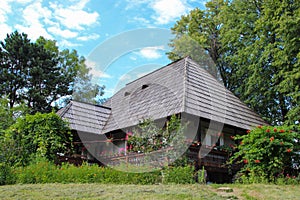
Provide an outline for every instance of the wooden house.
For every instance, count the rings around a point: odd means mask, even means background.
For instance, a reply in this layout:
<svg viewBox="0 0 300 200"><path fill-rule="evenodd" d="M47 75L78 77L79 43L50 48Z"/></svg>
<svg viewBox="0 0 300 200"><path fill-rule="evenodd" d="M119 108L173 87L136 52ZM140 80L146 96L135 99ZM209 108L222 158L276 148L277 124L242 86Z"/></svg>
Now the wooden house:
<svg viewBox="0 0 300 200"><path fill-rule="evenodd" d="M88 143L90 141L93 150L93 155L100 155L103 149L96 146L94 141L102 142L108 138L112 138L116 140L115 145L122 147L126 133L139 124L142 119L152 119L159 123L164 124L171 115L178 115L189 124L186 131L187 137L193 140L193 145L191 145L188 156L196 161L198 169L204 166L211 181L218 182L229 181L228 176L223 176L230 173L224 164L228 158L228 152L223 151L221 147L235 145L232 136L239 134L245 134L247 130L259 125L264 125L265 123L262 119L228 90L215 78L190 58L186 57L150 73L129 83L114 95L102 106L93 105L74 101L72 101L64 108L57 112L60 116L69 120L71 128L81 133L81 140ZM216 136L210 130L214 130L220 133L217 138L213 138ZM199 157L199 151L203 151L202 157Z"/></svg>

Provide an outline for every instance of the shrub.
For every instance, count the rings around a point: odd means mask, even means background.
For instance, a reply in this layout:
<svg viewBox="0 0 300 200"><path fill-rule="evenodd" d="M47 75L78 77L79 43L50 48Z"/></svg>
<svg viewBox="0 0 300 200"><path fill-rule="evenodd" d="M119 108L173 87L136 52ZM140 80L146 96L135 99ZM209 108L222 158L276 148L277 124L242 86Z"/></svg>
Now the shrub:
<svg viewBox="0 0 300 200"><path fill-rule="evenodd" d="M243 174L242 178L243 182L257 183L258 182L276 182L276 180L280 174L294 176L298 175L295 165L299 162L299 147L300 135L291 129L291 127L283 126L271 127L273 126L258 126L257 128L247 131L248 134L234 137L239 143L238 150L231 159L230 163L243 163L243 167L241 171Z"/></svg>
<svg viewBox="0 0 300 200"><path fill-rule="evenodd" d="M195 183L194 176L194 168L189 166L181 167L171 167L160 171L156 171L143 173L132 173L128 172L118 171L114 169L106 167L100 167L96 165L90 165L86 163L79 167L65 163L60 166L56 166L53 162L38 158L25 167L20 167L14 170L14 175L16 178L15 182L23 184L48 183L91 183L114 184L139 184L143 185L150 184L167 183L184 184L191 183Z"/></svg>
<svg viewBox="0 0 300 200"><path fill-rule="evenodd" d="M163 179L163 183L170 183L181 184L185 184L189 183L190 184L195 183L194 168L190 166L185 166L183 167L171 167L166 169L162 171L164 176Z"/></svg>
<svg viewBox="0 0 300 200"><path fill-rule="evenodd" d="M14 124L7 130L3 141L7 141L14 144L14 148L9 152L13 152L14 155L4 156L12 159L8 160L6 159L12 166L18 164L27 165L30 160L29 158L34 155L35 156L45 157L50 160L55 160L57 153L64 153L70 151L71 145L71 133L69 129L68 124L62 120L59 116L53 112L44 114L38 113L34 115L26 115L26 117L22 117L18 118L16 123Z"/></svg>
<svg viewBox="0 0 300 200"><path fill-rule="evenodd" d="M0 185L13 184L15 183L15 177L13 173L13 171L11 167L4 163L0 163Z"/></svg>
<svg viewBox="0 0 300 200"><path fill-rule="evenodd" d="M16 168L14 172L17 178L16 182L19 183L26 184L45 183L49 183L56 182L55 176L57 167L55 166L53 162L49 161L44 158L38 157L31 161L32 162L28 165L29 166Z"/></svg>

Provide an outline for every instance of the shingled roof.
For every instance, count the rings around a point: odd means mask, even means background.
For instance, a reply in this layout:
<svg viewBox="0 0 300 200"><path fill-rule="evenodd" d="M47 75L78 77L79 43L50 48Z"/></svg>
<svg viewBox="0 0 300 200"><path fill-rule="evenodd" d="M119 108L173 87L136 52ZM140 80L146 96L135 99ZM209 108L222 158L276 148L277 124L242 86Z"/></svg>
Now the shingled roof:
<svg viewBox="0 0 300 200"><path fill-rule="evenodd" d="M267 124L262 119L228 90L215 78L190 58L187 57L170 64L146 75L129 83L114 95L102 106L95 105L72 101L64 108L57 112L59 115L69 120L72 129L92 133L101 134L110 132L116 130L131 127L138 124L141 120L150 118L154 120L165 118L174 114L185 113L245 129L250 129L255 126Z"/></svg>
<svg viewBox="0 0 300 200"><path fill-rule="evenodd" d="M143 119L149 118L154 119L160 119L178 113L185 113L209 119L226 124L245 129L249 129L254 126L266 124L262 119L228 90L209 73L187 56L186 58L177 61L144 76L128 84L114 95L106 104L112 111L108 121L103 130L103 133L136 125Z"/></svg>
<svg viewBox="0 0 300 200"><path fill-rule="evenodd" d="M103 106L96 105L74 101L70 101L67 106L61 109L57 112L58 115L67 120L70 124L70 129L75 130L83 132L96 134L100 134L106 123L111 112L111 109Z"/></svg>

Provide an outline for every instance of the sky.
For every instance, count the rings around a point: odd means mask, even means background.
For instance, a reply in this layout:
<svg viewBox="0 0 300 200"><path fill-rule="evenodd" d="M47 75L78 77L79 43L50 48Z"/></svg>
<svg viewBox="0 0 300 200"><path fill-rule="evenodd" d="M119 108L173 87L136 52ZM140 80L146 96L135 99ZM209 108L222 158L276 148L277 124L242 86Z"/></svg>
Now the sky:
<svg viewBox="0 0 300 200"><path fill-rule="evenodd" d="M16 30L27 34L30 39L34 41L40 36L57 41L57 45L62 49L76 49L79 55L85 57L87 66L91 68L91 72L94 82L106 86L104 97L109 97L127 83L171 62L165 53L171 49L167 45L172 36L170 29L181 16L186 14L191 10L197 7L201 9L204 8L205 0L89 0L70 0L58 1L36 0L1 0L0 13L0 40L3 41L7 34Z"/></svg>

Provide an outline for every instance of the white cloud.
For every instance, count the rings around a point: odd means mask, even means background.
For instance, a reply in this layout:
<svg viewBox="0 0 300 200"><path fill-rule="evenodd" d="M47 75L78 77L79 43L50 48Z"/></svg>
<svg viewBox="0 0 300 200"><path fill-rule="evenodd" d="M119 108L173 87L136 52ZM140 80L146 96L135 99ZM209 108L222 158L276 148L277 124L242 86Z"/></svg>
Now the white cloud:
<svg viewBox="0 0 300 200"><path fill-rule="evenodd" d="M93 77L94 79L95 77L102 78L111 78L111 75L108 74L98 69L97 68L97 63L94 62L90 60L86 60L85 63L88 68L90 68L90 73Z"/></svg>
<svg viewBox="0 0 300 200"><path fill-rule="evenodd" d="M98 39L100 36L101 35L95 34L90 34L92 35L85 36L81 36L76 39L82 41L94 40Z"/></svg>
<svg viewBox="0 0 300 200"><path fill-rule="evenodd" d="M42 6L41 2L40 1L36 1L25 8L22 13L23 19L22 24L18 24L14 27L22 32L25 32L31 38L35 40L36 39L40 36L43 36L49 39L53 39L52 35L49 34L46 29L44 23L45 20L49 20L50 19L52 15L51 11L47 8Z"/></svg>
<svg viewBox="0 0 300 200"><path fill-rule="evenodd" d="M191 8L186 1L187 0L155 0L151 5L152 9L155 11L155 15L151 17L156 21L157 24L167 24L176 20L176 18L180 17L182 15L186 14Z"/></svg>
<svg viewBox="0 0 300 200"><path fill-rule="evenodd" d="M42 6L41 2L37 1L38 2L33 3L26 7L23 11L23 17L26 25L31 26L38 24L42 24L42 22L43 20L51 18L52 14L52 12L47 8Z"/></svg>
<svg viewBox="0 0 300 200"><path fill-rule="evenodd" d="M147 4L151 2L151 0L126 0L127 4L128 5L124 8L127 10L134 8L142 4Z"/></svg>
<svg viewBox="0 0 300 200"><path fill-rule="evenodd" d="M79 35L77 34L79 33L68 30L63 30L58 27L52 26L54 27L51 27L47 29L50 33L60 36L64 38L73 38L77 36Z"/></svg>
<svg viewBox="0 0 300 200"><path fill-rule="evenodd" d="M51 35L46 31L45 27L41 24L37 23L38 24L33 24L30 26L16 25L15 28L21 32L23 32L27 34L29 38L33 39L34 40L38 39L41 35L42 36L48 39L53 39L52 35Z"/></svg>
<svg viewBox="0 0 300 200"><path fill-rule="evenodd" d="M83 30L84 30L84 26L90 26L98 22L99 14L96 12L89 12L82 10L89 1L90 0L80 0L75 4L66 8L64 5L56 3L50 3L50 7L54 10L54 15L55 17L61 24L70 29Z"/></svg>
<svg viewBox="0 0 300 200"><path fill-rule="evenodd" d="M1 29L0 34L0 40L6 38L7 34L9 34L13 31L12 27L11 27L6 24L0 24L0 31Z"/></svg>
<svg viewBox="0 0 300 200"><path fill-rule="evenodd" d="M60 39L62 40L58 41L58 46L62 48L66 48L75 47L82 46L82 44L72 42L65 39Z"/></svg>
<svg viewBox="0 0 300 200"><path fill-rule="evenodd" d="M16 3L27 4L32 2L35 0L10 0Z"/></svg>
<svg viewBox="0 0 300 200"><path fill-rule="evenodd" d="M159 51L162 50L164 50L164 47L162 46L157 46L155 47L148 47L144 48L139 51L139 55L140 55L145 58L150 59L157 59L163 56L162 55Z"/></svg>
<svg viewBox="0 0 300 200"><path fill-rule="evenodd" d="M133 8L138 9L142 9L145 7L147 7L153 10L154 12L155 13L151 15L151 17L154 21L154 23L161 25L167 24L171 22L173 22L181 16L188 13L192 8L189 4L189 2L191 3L195 1L193 0L127 0L127 5L126 9L131 9ZM140 17L134 17L130 20L132 21L143 22L144 18Z"/></svg>
<svg viewBox="0 0 300 200"><path fill-rule="evenodd" d="M140 23L144 25L147 25L151 22L147 19L142 17L135 17L131 19L130 18L129 22L136 22Z"/></svg>
<svg viewBox="0 0 300 200"><path fill-rule="evenodd" d="M0 13L0 40L5 38L7 33L10 33L14 30L28 34L29 38L34 40L41 36L42 36L48 39L56 39L61 46L68 48L81 45L73 41L75 39L78 41L85 41L98 39L100 36L95 33L86 34L93 25L98 23L99 15L96 11L91 11L88 7L89 0L71 0L63 1L29 0L1 0ZM78 32L82 30L85 31Z"/></svg>
<svg viewBox="0 0 300 200"><path fill-rule="evenodd" d="M11 12L12 11L9 2L4 0L5 1L1 1L0 12L0 22L1 24L6 22L7 18L7 14ZM2 30L1 31L2 33Z"/></svg>

